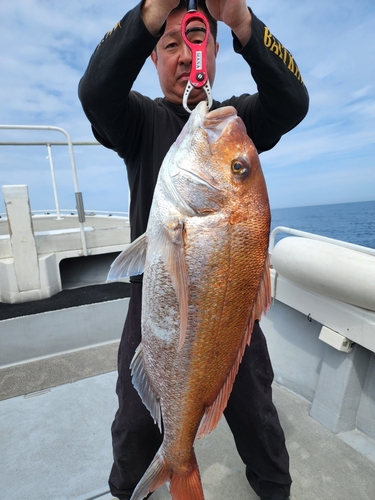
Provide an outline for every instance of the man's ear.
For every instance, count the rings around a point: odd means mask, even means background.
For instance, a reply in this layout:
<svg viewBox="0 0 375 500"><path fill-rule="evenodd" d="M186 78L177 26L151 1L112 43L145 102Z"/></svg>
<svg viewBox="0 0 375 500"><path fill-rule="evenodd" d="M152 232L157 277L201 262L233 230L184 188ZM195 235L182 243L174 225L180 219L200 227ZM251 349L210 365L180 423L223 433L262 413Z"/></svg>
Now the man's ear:
<svg viewBox="0 0 375 500"><path fill-rule="evenodd" d="M150 56L152 61L154 64L157 70L157 65L158 61L156 49L154 49L151 54Z"/></svg>

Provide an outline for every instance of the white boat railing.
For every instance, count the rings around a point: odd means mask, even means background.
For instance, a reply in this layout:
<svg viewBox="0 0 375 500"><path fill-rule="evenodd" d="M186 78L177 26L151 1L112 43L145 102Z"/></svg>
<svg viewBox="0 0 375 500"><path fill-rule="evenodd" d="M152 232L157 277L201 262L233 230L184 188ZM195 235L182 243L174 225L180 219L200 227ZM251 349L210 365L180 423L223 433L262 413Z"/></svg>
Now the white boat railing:
<svg viewBox="0 0 375 500"><path fill-rule="evenodd" d="M354 250L371 255L375 256L375 249L370 248L355 244L331 238L303 231L290 228L283 226L279 226L274 228L270 235L269 250L271 256L276 243L275 244L276 235L280 233L285 233L291 235L307 238L324 242Z"/></svg>
<svg viewBox="0 0 375 500"><path fill-rule="evenodd" d="M88 255L86 239L84 228L85 217L85 213L82 193L79 188L73 145L99 145L99 142L72 142L71 138L68 132L62 128L53 126L27 125L0 125L0 129L7 130L54 131L63 134L66 138L66 142L60 142L46 141L38 142L34 141L30 142L0 142L0 146L39 146L44 145L47 149L52 179L52 183L56 212L57 218L61 219L61 210L59 204L54 166L51 146L56 145L68 146L74 185L76 204L76 208L80 230L83 255Z"/></svg>

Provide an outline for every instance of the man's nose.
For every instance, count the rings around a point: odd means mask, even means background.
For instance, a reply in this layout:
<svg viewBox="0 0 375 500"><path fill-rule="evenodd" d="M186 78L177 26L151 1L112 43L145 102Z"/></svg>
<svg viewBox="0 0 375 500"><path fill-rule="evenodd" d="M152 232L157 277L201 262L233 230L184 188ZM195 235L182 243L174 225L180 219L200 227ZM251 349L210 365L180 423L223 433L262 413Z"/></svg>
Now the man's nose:
<svg viewBox="0 0 375 500"><path fill-rule="evenodd" d="M184 64L187 65L191 64L192 60L192 53L188 46L184 43L182 43L180 48L180 52L179 59L180 64Z"/></svg>

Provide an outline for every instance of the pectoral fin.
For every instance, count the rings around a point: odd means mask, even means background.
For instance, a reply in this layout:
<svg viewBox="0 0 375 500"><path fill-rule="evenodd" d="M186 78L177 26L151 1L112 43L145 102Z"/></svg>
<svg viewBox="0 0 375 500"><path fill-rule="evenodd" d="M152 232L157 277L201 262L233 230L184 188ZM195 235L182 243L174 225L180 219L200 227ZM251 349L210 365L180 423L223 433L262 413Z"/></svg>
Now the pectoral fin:
<svg viewBox="0 0 375 500"><path fill-rule="evenodd" d="M145 264L147 245L147 241L146 232L138 238L113 261L106 281L112 281L116 280L119 281L133 275L142 274Z"/></svg>
<svg viewBox="0 0 375 500"><path fill-rule="evenodd" d="M173 220L160 231L159 236L156 240L151 251L155 251L160 253L168 271L179 303L180 319L180 330L179 351L184 343L186 335L188 312L188 282L183 232L184 228L183 222L179 220Z"/></svg>

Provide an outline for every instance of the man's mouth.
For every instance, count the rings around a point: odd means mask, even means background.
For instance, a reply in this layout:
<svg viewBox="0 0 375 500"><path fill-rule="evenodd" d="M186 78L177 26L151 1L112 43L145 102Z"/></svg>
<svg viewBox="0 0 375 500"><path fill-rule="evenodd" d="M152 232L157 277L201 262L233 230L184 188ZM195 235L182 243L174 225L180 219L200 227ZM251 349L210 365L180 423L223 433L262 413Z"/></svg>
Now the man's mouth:
<svg viewBox="0 0 375 500"><path fill-rule="evenodd" d="M181 74L178 78L178 80L183 81L188 81L190 77L190 73L189 72L185 72Z"/></svg>

